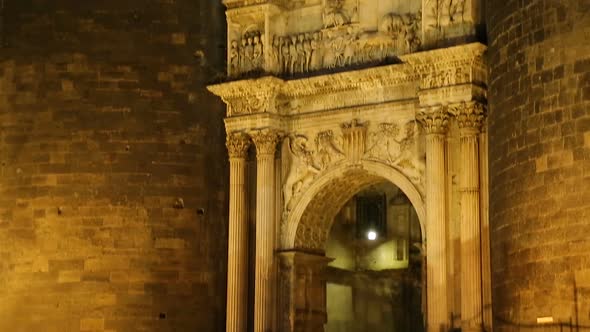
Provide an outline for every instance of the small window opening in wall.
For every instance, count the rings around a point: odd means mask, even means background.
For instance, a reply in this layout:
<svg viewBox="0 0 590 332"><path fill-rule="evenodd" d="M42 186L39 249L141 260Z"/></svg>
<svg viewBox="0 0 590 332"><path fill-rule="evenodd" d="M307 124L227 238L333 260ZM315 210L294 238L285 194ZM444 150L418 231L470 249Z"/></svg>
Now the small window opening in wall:
<svg viewBox="0 0 590 332"><path fill-rule="evenodd" d="M166 319L166 313L159 313L159 319L161 320Z"/></svg>

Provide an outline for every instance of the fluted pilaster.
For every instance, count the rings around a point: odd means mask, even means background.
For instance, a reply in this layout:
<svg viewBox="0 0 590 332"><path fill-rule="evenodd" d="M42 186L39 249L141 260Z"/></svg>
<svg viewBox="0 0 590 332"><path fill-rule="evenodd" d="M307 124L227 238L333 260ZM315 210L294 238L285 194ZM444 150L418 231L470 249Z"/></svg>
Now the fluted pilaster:
<svg viewBox="0 0 590 332"><path fill-rule="evenodd" d="M247 210L246 163L247 152L250 145L250 140L248 136L242 133L228 135L226 142L230 164L230 189L228 263L227 294L227 309L226 332L241 332L247 330L248 282L248 233Z"/></svg>
<svg viewBox="0 0 590 332"><path fill-rule="evenodd" d="M461 311L462 331L469 332L479 332L483 330L482 289L481 235L479 170L479 151L478 140L484 113L484 105L477 102L468 102L451 108L451 112L456 116L460 129L460 149L461 153L460 166L461 216L461 226L460 230L461 236Z"/></svg>
<svg viewBox="0 0 590 332"><path fill-rule="evenodd" d="M275 164L274 160L276 148L279 138L278 132L271 130L262 130L251 133L257 152L257 186L256 209L256 244L255 285L254 332L267 332L272 331L273 321L273 306L274 302L273 291L274 282L273 267L276 231L275 226L276 219L275 206Z"/></svg>
<svg viewBox="0 0 590 332"><path fill-rule="evenodd" d="M448 115L442 107L433 107L422 111L416 116L426 130L426 229L427 295L427 332L439 332L448 330L447 272L446 233L446 201L445 138L448 121Z"/></svg>

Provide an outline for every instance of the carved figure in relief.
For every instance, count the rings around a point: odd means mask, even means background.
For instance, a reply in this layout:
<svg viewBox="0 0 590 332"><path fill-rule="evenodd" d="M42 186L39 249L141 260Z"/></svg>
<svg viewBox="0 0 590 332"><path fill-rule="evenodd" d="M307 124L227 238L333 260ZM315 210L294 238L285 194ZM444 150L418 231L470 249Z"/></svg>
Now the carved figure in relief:
<svg viewBox="0 0 590 332"><path fill-rule="evenodd" d="M324 49L322 63L323 63L323 67L329 69L335 68L337 64L337 54L335 49L333 45L326 45Z"/></svg>
<svg viewBox="0 0 590 332"><path fill-rule="evenodd" d="M387 14L382 20L380 27L380 31L387 34L392 36L395 40L402 32L403 28L405 24L401 16L397 14Z"/></svg>
<svg viewBox="0 0 590 332"><path fill-rule="evenodd" d="M310 71L314 71L319 69L323 66L322 65L321 42L320 38L320 34L317 32L315 32L310 42L311 47L310 70Z"/></svg>
<svg viewBox="0 0 590 332"><path fill-rule="evenodd" d="M405 124L405 136L400 142L400 152L396 159L392 163L405 171L404 172L410 177L410 179L415 182L419 182L425 170L425 161L423 157L423 153L420 152L418 146L419 128L416 121L411 121Z"/></svg>
<svg viewBox="0 0 590 332"><path fill-rule="evenodd" d="M244 72L248 72L254 69L254 51L253 38L248 36L247 41L245 48L245 56L247 59L247 64L243 69Z"/></svg>
<svg viewBox="0 0 590 332"><path fill-rule="evenodd" d="M400 141L396 140L400 131L398 125L394 123L382 123L378 125L378 130L370 134L370 138L369 145L367 149L366 156L370 159L382 160L392 165L394 161L399 154L400 150Z"/></svg>
<svg viewBox="0 0 590 332"><path fill-rule="evenodd" d="M408 52L413 52L421 46L421 41L418 33L421 26L421 19L422 15L420 11L416 14L411 14L409 13L405 14L404 36Z"/></svg>
<svg viewBox="0 0 590 332"><path fill-rule="evenodd" d="M230 54L230 75L235 75L239 74L240 66L240 61L238 43L235 39L231 41Z"/></svg>
<svg viewBox="0 0 590 332"><path fill-rule="evenodd" d="M297 36L297 42L296 46L297 54L297 64L296 73L300 73L304 72L304 69L306 61L306 57L304 47L304 36L305 35L301 34Z"/></svg>
<svg viewBox="0 0 590 332"><path fill-rule="evenodd" d="M289 55L291 59L289 62L290 66L289 70L289 74L293 75L296 71L297 65L298 65L297 58L297 36L291 36L291 42L289 45Z"/></svg>
<svg viewBox="0 0 590 332"><path fill-rule="evenodd" d="M287 138L288 149L292 157L293 161L287 177L285 181L283 189L284 201L288 210L290 210L293 204L292 197L313 181L314 177L320 172L320 168L315 165L312 151L308 148L308 138L302 135L293 135Z"/></svg>
<svg viewBox="0 0 590 332"><path fill-rule="evenodd" d="M281 49L281 72L284 73L288 73L290 68L290 62L291 60L290 55L290 51L289 38L287 38L283 39L281 36L281 41L280 45Z"/></svg>
<svg viewBox="0 0 590 332"><path fill-rule="evenodd" d="M408 13L401 15L393 13L385 16L382 20L379 29L381 33L391 36L395 40L402 43L397 43L399 47L404 47L406 52L414 52L421 44L419 36L419 32L421 25L421 12L415 13L417 14Z"/></svg>
<svg viewBox="0 0 590 332"><path fill-rule="evenodd" d="M271 58L272 62L269 66L272 70L273 72L278 73L280 72L281 54L280 44L280 40L278 36L274 36L273 38L272 47L272 54Z"/></svg>
<svg viewBox="0 0 590 332"><path fill-rule="evenodd" d="M322 14L323 24L325 29L330 28L339 27L349 23L349 19L344 12L343 7L343 0L325 0L324 9Z"/></svg>
<svg viewBox="0 0 590 332"><path fill-rule="evenodd" d="M261 67L262 66L263 52L263 45L259 35L255 35L253 38L253 57L252 59L253 69L257 69Z"/></svg>
<svg viewBox="0 0 590 332"><path fill-rule="evenodd" d="M309 72L310 70L312 51L311 42L311 38L310 34L305 34L304 42L303 47L305 55L305 60L303 68L303 72Z"/></svg>
<svg viewBox="0 0 590 332"><path fill-rule="evenodd" d="M356 52L356 42L357 38L356 34L353 33L352 28L348 28L348 37L345 41L345 45L343 53L343 66L346 66L354 64L354 59Z"/></svg>
<svg viewBox="0 0 590 332"><path fill-rule="evenodd" d="M329 130L318 133L316 140L317 161L317 165L322 169L324 169L333 162L344 157L343 152L338 149L335 144L334 139L333 131Z"/></svg>
<svg viewBox="0 0 590 332"><path fill-rule="evenodd" d="M246 51L247 39L243 38L242 40L241 38L241 46L239 50L239 60L241 72L247 72L249 67L247 55L246 57Z"/></svg>

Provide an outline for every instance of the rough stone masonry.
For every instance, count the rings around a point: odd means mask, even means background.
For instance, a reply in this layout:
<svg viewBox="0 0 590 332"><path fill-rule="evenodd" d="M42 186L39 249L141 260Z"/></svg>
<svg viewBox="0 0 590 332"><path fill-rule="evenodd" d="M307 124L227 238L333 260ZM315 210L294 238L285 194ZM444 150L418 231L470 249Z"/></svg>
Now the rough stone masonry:
<svg viewBox="0 0 590 332"><path fill-rule="evenodd" d="M225 31L221 3L208 0L110 0L102 1L4 0L4 44L0 52L0 331L47 332L80 331L219 331L224 328L225 316L227 169L222 118L224 106L203 89L223 68Z"/></svg>

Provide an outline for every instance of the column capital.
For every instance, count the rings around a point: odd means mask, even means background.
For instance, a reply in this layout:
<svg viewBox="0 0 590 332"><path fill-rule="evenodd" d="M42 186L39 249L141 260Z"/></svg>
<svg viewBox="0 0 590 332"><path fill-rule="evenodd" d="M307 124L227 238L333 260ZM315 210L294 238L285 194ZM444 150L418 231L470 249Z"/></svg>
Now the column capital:
<svg viewBox="0 0 590 332"><path fill-rule="evenodd" d="M249 136L247 134L240 132L235 133L231 133L227 135L226 141L226 145L228 152L230 158L240 158L244 159L247 157L248 149L251 143Z"/></svg>
<svg viewBox="0 0 590 332"><path fill-rule="evenodd" d="M256 147L257 152L257 156L266 155L275 155L276 147L282 135L280 131L273 129L263 129L261 130L251 131L250 135Z"/></svg>
<svg viewBox="0 0 590 332"><path fill-rule="evenodd" d="M477 101L471 101L467 102L462 102L458 104L453 105L449 107L449 112L456 117L457 120L462 133L471 133L475 134L479 133L484 122L485 117L486 113L486 106L484 103Z"/></svg>
<svg viewBox="0 0 590 332"><path fill-rule="evenodd" d="M417 113L416 119L421 123L425 130L427 134L445 134L447 130L448 124L448 115L446 107L440 106L435 106L433 107L423 108Z"/></svg>

